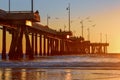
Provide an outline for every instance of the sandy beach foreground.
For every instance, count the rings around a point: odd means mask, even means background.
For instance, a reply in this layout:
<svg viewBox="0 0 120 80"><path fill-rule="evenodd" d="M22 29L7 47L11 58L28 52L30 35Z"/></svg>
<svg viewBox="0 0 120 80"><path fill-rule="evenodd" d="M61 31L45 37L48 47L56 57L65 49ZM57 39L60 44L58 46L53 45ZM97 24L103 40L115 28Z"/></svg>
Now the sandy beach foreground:
<svg viewBox="0 0 120 80"><path fill-rule="evenodd" d="M42 57L38 56L33 60L19 60L13 61L7 60L5 61L1 60L0 63L0 80L120 80L120 59L119 55L85 55L82 55L78 56L51 56L47 57L47 56Z"/></svg>

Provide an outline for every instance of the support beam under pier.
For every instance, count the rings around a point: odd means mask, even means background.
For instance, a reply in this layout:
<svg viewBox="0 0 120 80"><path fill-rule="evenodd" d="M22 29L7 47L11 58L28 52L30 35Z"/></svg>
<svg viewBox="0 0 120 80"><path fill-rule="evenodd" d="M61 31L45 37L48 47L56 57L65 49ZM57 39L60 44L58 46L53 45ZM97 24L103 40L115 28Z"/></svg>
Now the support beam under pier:
<svg viewBox="0 0 120 80"><path fill-rule="evenodd" d="M47 37L47 55L50 56L50 39L51 38Z"/></svg>
<svg viewBox="0 0 120 80"><path fill-rule="evenodd" d="M44 34L44 49L43 56L46 56L46 36Z"/></svg>
<svg viewBox="0 0 120 80"><path fill-rule="evenodd" d="M9 52L9 59L10 59L14 60L23 58L22 44L23 32L23 28L18 25L17 28L17 30L11 30L12 38L12 39Z"/></svg>
<svg viewBox="0 0 120 80"><path fill-rule="evenodd" d="M7 27L3 26L3 34L2 38L3 36L2 41L2 59L5 60L6 60L6 28Z"/></svg>
<svg viewBox="0 0 120 80"><path fill-rule="evenodd" d="M32 45L32 49L34 55L35 52L34 51L34 33L32 33L31 41Z"/></svg>
<svg viewBox="0 0 120 80"><path fill-rule="evenodd" d="M38 42L37 37L37 32L35 35L35 56L39 55L38 54L38 48L37 45L38 44L37 40Z"/></svg>
<svg viewBox="0 0 120 80"><path fill-rule="evenodd" d="M42 35L40 33L39 40L39 55L42 56Z"/></svg>
<svg viewBox="0 0 120 80"><path fill-rule="evenodd" d="M33 51L30 43L29 34L27 31L28 31L26 27L25 29L25 33L26 45L26 55L27 55L29 59L33 59L34 58L33 53Z"/></svg>

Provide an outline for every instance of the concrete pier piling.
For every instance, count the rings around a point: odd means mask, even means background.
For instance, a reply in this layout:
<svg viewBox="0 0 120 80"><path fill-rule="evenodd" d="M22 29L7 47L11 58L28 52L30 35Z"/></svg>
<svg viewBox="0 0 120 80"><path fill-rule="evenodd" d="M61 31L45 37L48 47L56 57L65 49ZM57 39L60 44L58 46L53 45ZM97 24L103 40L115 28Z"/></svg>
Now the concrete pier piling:
<svg viewBox="0 0 120 80"><path fill-rule="evenodd" d="M2 41L2 59L6 59L6 28L7 27L3 26L3 30Z"/></svg>

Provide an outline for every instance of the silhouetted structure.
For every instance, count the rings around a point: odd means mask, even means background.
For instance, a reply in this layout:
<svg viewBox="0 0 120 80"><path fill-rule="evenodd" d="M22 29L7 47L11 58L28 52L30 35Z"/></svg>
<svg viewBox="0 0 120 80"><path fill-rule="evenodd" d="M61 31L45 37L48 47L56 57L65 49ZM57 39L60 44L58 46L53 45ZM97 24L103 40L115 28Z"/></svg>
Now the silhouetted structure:
<svg viewBox="0 0 120 80"><path fill-rule="evenodd" d="M80 54L103 54L107 53L107 46L109 46L109 44L107 43L92 43L89 41L85 41L83 37L75 38L77 37L73 37L68 40L71 40L67 43L69 51L70 51L70 53L79 55Z"/></svg>
<svg viewBox="0 0 120 80"><path fill-rule="evenodd" d="M38 55L41 56L45 56L62 55L73 55L78 54L76 55L83 54L89 54L93 53L93 54L97 53L98 54L103 53L107 53L107 46L110 44L106 43L92 43L89 41L85 41L83 37L75 38L77 37L69 37L72 36L72 32L68 31L58 31L51 29L47 26L44 26L40 24L39 24L35 22L40 22L40 18L39 13L38 11L34 12L28 11L10 11L9 13L5 11L1 10L0 11L0 25L3 26L2 31L3 29L2 51L2 58L5 59L6 59L6 31L8 31L12 36L12 38L9 53L9 59L19 59L23 58L23 47L22 43L23 35L25 35L26 45L26 51L25 53L27 57L31 59ZM39 43L39 50L38 47L38 41ZM30 41L30 37L31 35L31 39Z"/></svg>

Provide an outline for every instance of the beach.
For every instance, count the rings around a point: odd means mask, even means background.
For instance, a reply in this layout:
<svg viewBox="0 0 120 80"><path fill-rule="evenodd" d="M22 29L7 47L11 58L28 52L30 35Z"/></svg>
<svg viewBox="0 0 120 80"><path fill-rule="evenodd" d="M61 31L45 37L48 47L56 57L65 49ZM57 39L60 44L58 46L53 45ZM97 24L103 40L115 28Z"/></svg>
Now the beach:
<svg viewBox="0 0 120 80"><path fill-rule="evenodd" d="M101 55L102 56L90 55L82 55L80 56L52 56L46 57L48 56L41 57L37 56L34 60L29 60L13 61L7 60L5 61L1 60L0 63L0 80L120 80L120 60L119 55L114 56L109 55L105 56Z"/></svg>
<svg viewBox="0 0 120 80"><path fill-rule="evenodd" d="M33 68L5 68L7 69L3 68L1 69L0 70L0 80L120 80L120 70L86 70L88 69L84 70L78 68L76 69L77 68L69 69L59 69L61 68L57 69L53 68L54 69L49 69Z"/></svg>

